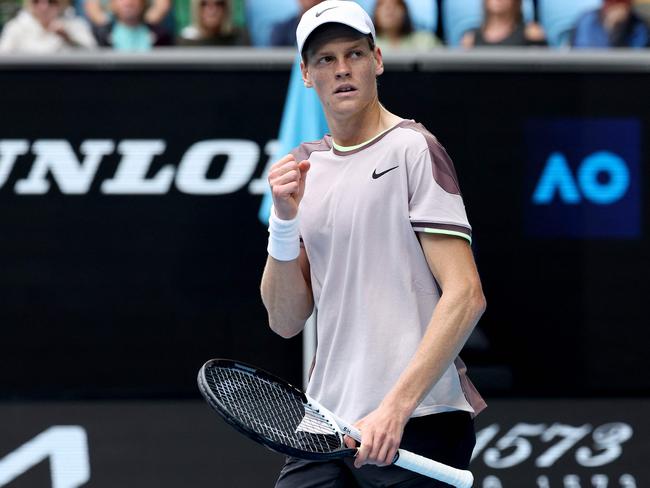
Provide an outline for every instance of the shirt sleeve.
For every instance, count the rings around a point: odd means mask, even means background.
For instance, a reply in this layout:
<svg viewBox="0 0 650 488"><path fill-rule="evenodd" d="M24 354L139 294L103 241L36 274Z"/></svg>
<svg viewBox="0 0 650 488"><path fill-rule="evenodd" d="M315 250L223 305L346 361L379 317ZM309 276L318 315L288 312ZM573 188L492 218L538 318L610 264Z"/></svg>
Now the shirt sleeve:
<svg viewBox="0 0 650 488"><path fill-rule="evenodd" d="M409 209L409 217L414 231L427 233L444 234L463 238L471 243L472 237L471 227L468 221L455 170L452 162L444 149L433 136L425 137L428 147L411 160L407 166Z"/></svg>

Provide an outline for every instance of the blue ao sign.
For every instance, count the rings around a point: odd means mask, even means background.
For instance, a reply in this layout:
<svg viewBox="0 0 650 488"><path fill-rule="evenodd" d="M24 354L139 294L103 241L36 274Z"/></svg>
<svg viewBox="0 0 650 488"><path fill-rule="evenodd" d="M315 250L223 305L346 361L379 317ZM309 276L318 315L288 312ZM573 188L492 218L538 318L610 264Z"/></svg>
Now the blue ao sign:
<svg viewBox="0 0 650 488"><path fill-rule="evenodd" d="M530 120L526 125L526 156L527 162L526 181L525 230L528 235L539 237L604 238L633 239L639 237L641 229L641 196L640 192L641 126L637 119L544 119Z"/></svg>

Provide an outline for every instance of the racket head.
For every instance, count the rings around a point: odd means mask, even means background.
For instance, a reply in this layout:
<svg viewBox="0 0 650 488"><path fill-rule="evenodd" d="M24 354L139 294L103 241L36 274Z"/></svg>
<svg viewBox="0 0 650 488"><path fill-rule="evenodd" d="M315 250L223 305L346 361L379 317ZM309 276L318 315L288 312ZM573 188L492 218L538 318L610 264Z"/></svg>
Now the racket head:
<svg viewBox="0 0 650 488"><path fill-rule="evenodd" d="M343 442L343 434L329 412L304 394L301 390L280 378L254 366L238 361L226 359L213 359L206 362L198 372L198 383L199 389L209 405L229 424L242 434L274 451L293 457L310 460L324 460L353 456L357 449L348 449Z"/></svg>

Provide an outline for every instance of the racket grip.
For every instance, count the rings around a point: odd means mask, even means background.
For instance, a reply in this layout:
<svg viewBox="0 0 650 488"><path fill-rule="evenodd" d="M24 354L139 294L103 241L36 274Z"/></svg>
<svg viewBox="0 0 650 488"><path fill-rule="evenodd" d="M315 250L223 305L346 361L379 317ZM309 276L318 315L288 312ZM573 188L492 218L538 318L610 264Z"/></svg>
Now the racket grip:
<svg viewBox="0 0 650 488"><path fill-rule="evenodd" d="M405 450L399 449L393 462L397 466L444 482L458 488L471 488L474 480L471 471L458 469L432 460ZM343 432L359 442L361 442L361 433L359 429L337 417L333 414L331 414Z"/></svg>
<svg viewBox="0 0 650 488"><path fill-rule="evenodd" d="M471 471L458 469L435 461L401 449L397 452L397 458L394 462L395 465L431 478L434 478L459 488L471 488L474 480Z"/></svg>

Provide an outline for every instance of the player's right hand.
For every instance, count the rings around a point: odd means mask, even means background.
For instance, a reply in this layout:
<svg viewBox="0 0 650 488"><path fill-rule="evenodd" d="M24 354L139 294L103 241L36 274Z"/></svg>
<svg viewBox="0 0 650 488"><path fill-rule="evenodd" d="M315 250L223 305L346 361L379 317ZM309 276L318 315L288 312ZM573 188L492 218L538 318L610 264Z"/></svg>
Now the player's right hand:
<svg viewBox="0 0 650 488"><path fill-rule="evenodd" d="M293 155L289 154L278 161L271 166L268 176L268 180L271 190L275 213L278 218L284 220L290 220L296 217L299 205L304 193L307 174L310 167L309 161L305 160L297 163Z"/></svg>

